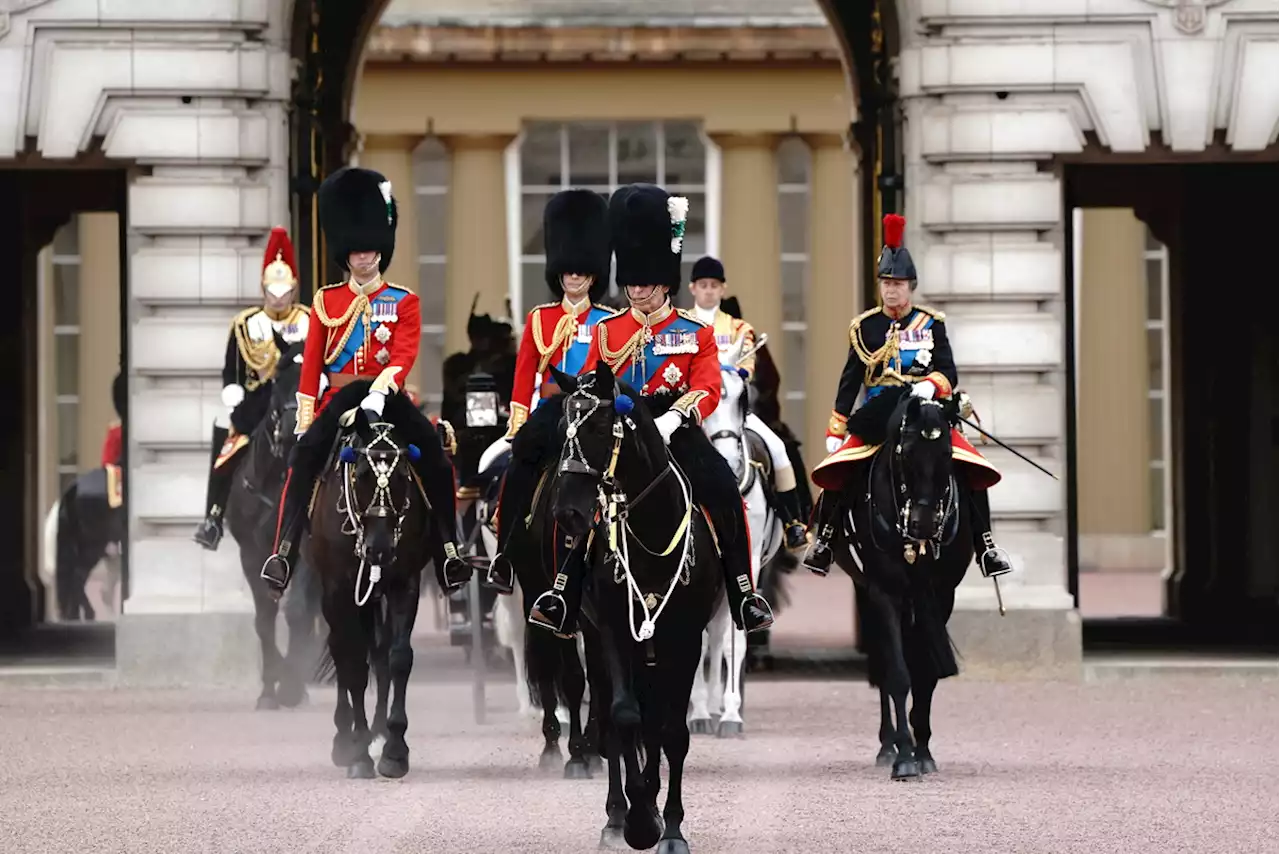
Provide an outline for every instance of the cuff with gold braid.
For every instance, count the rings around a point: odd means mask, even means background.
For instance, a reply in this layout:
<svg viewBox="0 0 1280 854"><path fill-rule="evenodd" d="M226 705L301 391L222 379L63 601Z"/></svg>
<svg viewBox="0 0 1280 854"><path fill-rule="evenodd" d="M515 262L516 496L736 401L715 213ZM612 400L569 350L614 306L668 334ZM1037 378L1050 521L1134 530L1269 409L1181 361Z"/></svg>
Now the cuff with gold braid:
<svg viewBox="0 0 1280 854"><path fill-rule="evenodd" d="M315 417L315 397L300 393L295 394L298 405L296 419L295 434L301 435L310 427Z"/></svg>
<svg viewBox="0 0 1280 854"><path fill-rule="evenodd" d="M848 432L848 416L840 414L839 412L833 410L827 426L827 435L835 437L845 437Z"/></svg>
<svg viewBox="0 0 1280 854"><path fill-rule="evenodd" d="M932 382L936 388L938 393L938 397L944 398L950 396L952 392L952 387L950 382L944 374L935 371L926 375L923 380Z"/></svg>
<svg viewBox="0 0 1280 854"><path fill-rule="evenodd" d="M508 423L508 428L504 438L509 440L513 438L529 417L529 408L514 401L510 403L510 413Z"/></svg>
<svg viewBox="0 0 1280 854"><path fill-rule="evenodd" d="M708 396L707 392L699 390L688 392L681 397L671 406L671 410L680 413L689 423L700 425L702 421L701 414L697 407L700 401Z"/></svg>

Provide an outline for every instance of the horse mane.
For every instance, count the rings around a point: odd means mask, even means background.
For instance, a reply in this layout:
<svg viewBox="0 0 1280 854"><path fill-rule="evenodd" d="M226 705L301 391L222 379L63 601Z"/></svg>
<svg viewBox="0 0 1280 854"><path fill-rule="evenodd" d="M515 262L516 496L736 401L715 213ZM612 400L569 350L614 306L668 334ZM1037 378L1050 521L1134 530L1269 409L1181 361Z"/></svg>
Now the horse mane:
<svg viewBox="0 0 1280 854"><path fill-rule="evenodd" d="M871 398L851 414L848 423L849 432L860 437L867 445L877 445L884 444L899 426L894 421L899 406L909 391L906 386L889 388Z"/></svg>

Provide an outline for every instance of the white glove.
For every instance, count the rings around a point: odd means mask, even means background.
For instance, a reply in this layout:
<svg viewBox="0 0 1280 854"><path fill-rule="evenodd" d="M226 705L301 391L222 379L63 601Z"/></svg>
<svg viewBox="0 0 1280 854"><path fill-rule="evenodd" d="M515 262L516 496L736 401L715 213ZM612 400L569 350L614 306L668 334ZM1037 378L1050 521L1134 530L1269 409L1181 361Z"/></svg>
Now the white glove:
<svg viewBox="0 0 1280 854"><path fill-rule="evenodd" d="M245 390L241 385L232 383L224 387L221 392L221 403L228 409L233 409L241 403L245 397Z"/></svg>
<svg viewBox="0 0 1280 854"><path fill-rule="evenodd" d="M842 446L844 439L840 437L832 436L828 436L826 439L826 450L829 455L835 453Z"/></svg>
<svg viewBox="0 0 1280 854"><path fill-rule="evenodd" d="M921 381L914 383L911 389L911 395L926 400L933 400L937 390L935 385L930 381Z"/></svg>
<svg viewBox="0 0 1280 854"><path fill-rule="evenodd" d="M670 410L655 419L655 423L665 443L669 444L672 434L679 428L685 424L685 420L681 413L673 410Z"/></svg>
<svg viewBox="0 0 1280 854"><path fill-rule="evenodd" d="M511 441L502 437L488 447L482 455L478 464L477 473L483 473L499 457L511 448Z"/></svg>
<svg viewBox="0 0 1280 854"><path fill-rule="evenodd" d="M379 392L370 392L361 403L360 408L365 410L377 418L381 418L385 404L386 398L385 393Z"/></svg>

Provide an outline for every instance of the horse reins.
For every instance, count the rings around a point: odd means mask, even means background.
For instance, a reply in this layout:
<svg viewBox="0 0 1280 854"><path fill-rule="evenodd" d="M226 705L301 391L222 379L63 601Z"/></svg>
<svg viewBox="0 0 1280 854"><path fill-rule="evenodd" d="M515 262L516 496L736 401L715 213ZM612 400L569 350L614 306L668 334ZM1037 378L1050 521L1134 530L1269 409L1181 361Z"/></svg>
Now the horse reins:
<svg viewBox="0 0 1280 854"><path fill-rule="evenodd" d="M401 457L407 453L391 437L392 424L377 423L370 426L375 432L374 438L362 449L351 449L365 456L375 477L374 493L361 515L395 515L395 523L392 530L392 549L398 545L401 534L401 527L411 504L413 477L411 472L404 473L410 487L402 507L395 513L391 489L391 477L399 467ZM355 537L354 552L360 559L355 586L355 604L362 608L369 600L381 577L382 566L374 565L369 567L369 581L362 597L360 590L368 560L364 553L364 526L354 511L354 462L339 461L343 467L342 488L337 508L338 512L345 514L352 529L343 528L342 533ZM391 454L375 456L368 451L380 442L390 446Z"/></svg>

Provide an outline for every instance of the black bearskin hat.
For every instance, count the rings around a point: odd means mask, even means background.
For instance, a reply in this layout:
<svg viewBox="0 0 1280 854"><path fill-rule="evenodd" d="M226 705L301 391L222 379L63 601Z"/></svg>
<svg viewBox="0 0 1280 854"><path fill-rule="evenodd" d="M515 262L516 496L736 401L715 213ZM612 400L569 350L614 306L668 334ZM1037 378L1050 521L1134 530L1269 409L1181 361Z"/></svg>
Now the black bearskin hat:
<svg viewBox="0 0 1280 854"><path fill-rule="evenodd" d="M650 184L629 184L616 190L609 201L609 228L616 260L615 279L620 288L632 285L665 285L670 292L680 287L682 278L680 266L685 224L688 211L688 199L670 196L663 188Z"/></svg>
<svg viewBox="0 0 1280 854"><path fill-rule="evenodd" d="M117 417L123 420L125 416L125 411L127 407L128 387L127 380L123 372L118 372L114 379L112 387L112 398Z"/></svg>
<svg viewBox="0 0 1280 854"><path fill-rule="evenodd" d="M379 271L385 272L391 262L395 246L395 232L398 221L397 205L391 194L390 182L381 174L371 170L345 166L328 176L319 188L317 196L320 221L331 257L342 269L347 270L347 258L352 252L375 251L380 253Z"/></svg>
<svg viewBox="0 0 1280 854"><path fill-rule="evenodd" d="M910 253L902 244L905 227L905 218L897 214L886 214L883 219L884 239L883 248L879 258L877 273L877 278L888 278L910 280L912 289L916 287L917 274Z"/></svg>
<svg viewBox="0 0 1280 854"><path fill-rule="evenodd" d="M709 256L704 256L694 263L690 277L690 283L705 278L715 279L723 283L726 279L723 264L716 258Z"/></svg>
<svg viewBox="0 0 1280 854"><path fill-rule="evenodd" d="M563 298L562 275L576 273L595 277L589 293L592 301L599 301L607 293L610 263L610 251L608 227L608 204L603 196L591 190L571 189L556 194L549 199L544 211L544 244L546 257L545 278L551 292Z"/></svg>

